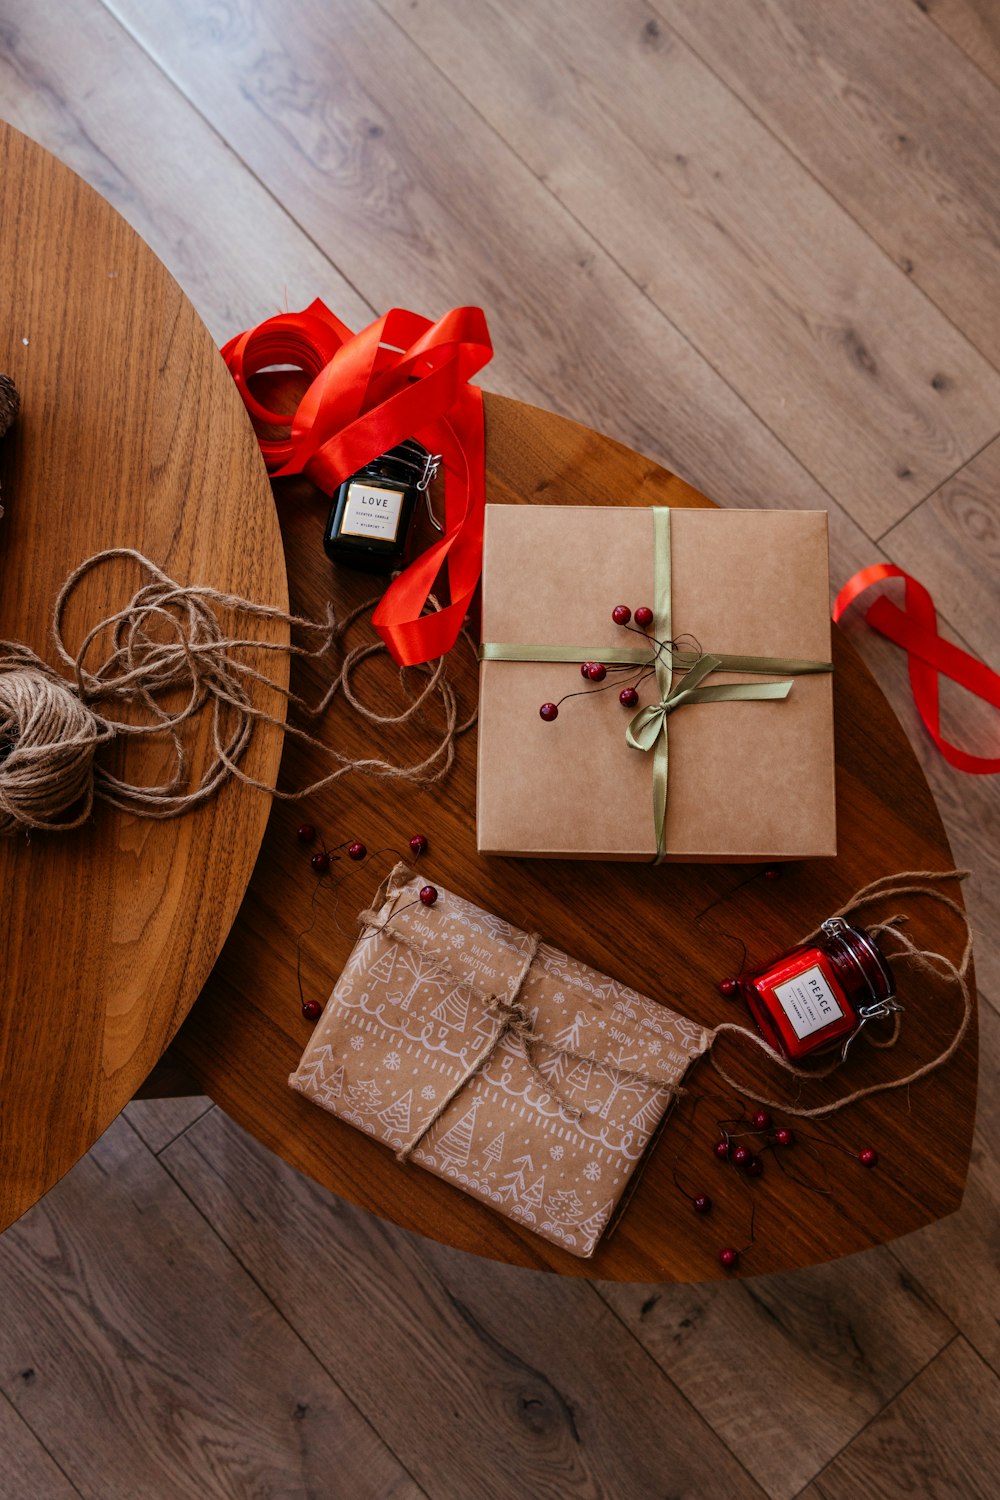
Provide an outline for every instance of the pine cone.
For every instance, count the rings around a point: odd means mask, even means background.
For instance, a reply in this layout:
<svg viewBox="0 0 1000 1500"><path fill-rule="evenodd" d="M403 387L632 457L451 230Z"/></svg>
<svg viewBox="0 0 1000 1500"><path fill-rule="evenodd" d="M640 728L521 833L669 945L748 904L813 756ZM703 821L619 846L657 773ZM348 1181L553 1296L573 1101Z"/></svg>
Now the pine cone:
<svg viewBox="0 0 1000 1500"><path fill-rule="evenodd" d="M12 379L6 375L0 372L0 438L11 425L18 413L20 402L17 390Z"/></svg>

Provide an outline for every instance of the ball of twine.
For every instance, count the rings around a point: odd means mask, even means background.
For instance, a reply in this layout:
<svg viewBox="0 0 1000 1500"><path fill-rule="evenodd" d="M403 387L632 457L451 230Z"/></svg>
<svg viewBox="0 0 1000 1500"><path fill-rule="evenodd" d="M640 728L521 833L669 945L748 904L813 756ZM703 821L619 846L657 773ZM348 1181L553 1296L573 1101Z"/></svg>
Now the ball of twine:
<svg viewBox="0 0 1000 1500"><path fill-rule="evenodd" d="M75 694L70 686L27 648L9 644L0 658L0 835L23 829L61 829L77 827L89 816L93 802L95 750L109 735L109 730Z"/></svg>
<svg viewBox="0 0 1000 1500"><path fill-rule="evenodd" d="M475 723L475 712L462 721L457 692L446 677L444 658L414 669L423 683L399 713L386 714L361 702L351 678L370 657L387 649L382 642L347 649L319 703L309 703L243 659L245 651L275 651L299 658L324 658L379 600L369 600L338 621L330 609L326 621L313 621L207 587L179 584L136 550L118 547L94 555L72 571L55 602L52 631L56 654L73 676L68 681L23 644L0 642L0 835L28 829L72 829L87 821L96 798L124 812L155 819L173 818L201 806L233 779L282 799L295 800L320 791L349 774L428 785L445 777L453 764L457 739ZM377 746L386 728L422 721L434 705L442 721L431 751L415 763L398 764L378 754L354 758L295 724L266 711L253 700L257 688L278 692L303 715L321 720L339 694L372 729ZM286 792L252 775L242 763L259 724L269 725L321 752L334 766L309 786ZM83 578L96 568L120 563L138 567L145 578L124 607L93 625L75 651L68 647L62 625L68 602ZM173 769L152 786L117 776L94 755L106 740L146 738L165 740L173 749ZM281 621L316 644L272 644L250 635L227 635L221 627L219 609L244 618ZM204 711L211 719L211 753L200 774L192 775L187 733Z"/></svg>

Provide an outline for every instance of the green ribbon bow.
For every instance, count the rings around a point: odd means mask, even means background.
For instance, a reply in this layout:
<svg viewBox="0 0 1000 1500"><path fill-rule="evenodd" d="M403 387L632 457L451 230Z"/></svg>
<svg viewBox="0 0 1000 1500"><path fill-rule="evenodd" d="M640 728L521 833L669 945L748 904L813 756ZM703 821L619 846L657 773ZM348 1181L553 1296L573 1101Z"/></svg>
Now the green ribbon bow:
<svg viewBox="0 0 1000 1500"><path fill-rule="evenodd" d="M480 660L582 663L591 660L612 664L648 664L652 658L660 696L659 702L639 709L627 725L625 736L628 747L653 754L653 810L656 845L655 863L661 863L666 854L665 839L669 763L668 720L671 714L686 705L753 700L784 700L790 693L795 675L832 672L832 663L817 660L672 651L664 647L591 647L497 643L487 642L480 647ZM672 635L671 596L670 509L653 506L654 550L654 614L658 639L669 641ZM701 685L706 677L718 671L785 676L775 682ZM677 670L683 673L676 683L672 680Z"/></svg>

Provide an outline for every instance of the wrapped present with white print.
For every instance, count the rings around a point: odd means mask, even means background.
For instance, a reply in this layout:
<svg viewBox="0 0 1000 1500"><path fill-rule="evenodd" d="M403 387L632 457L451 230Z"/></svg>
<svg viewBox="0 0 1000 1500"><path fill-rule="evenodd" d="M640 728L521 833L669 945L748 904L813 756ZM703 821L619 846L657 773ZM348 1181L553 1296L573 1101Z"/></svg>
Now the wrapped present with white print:
<svg viewBox="0 0 1000 1500"><path fill-rule="evenodd" d="M591 1256L663 1116L668 1112L690 1064L706 1050L706 1029L439 886L433 906L419 900L424 880L401 864L391 874L374 908L362 914L361 933L290 1084L306 1097L388 1146L403 1162L418 1164L579 1257Z"/></svg>

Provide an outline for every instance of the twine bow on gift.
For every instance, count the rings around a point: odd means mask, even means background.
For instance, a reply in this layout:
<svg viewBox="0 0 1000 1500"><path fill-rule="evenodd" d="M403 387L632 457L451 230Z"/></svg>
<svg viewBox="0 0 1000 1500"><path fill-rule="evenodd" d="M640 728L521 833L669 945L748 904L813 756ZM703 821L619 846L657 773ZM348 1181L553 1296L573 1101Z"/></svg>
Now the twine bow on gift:
<svg viewBox="0 0 1000 1500"><path fill-rule="evenodd" d="M509 993L478 996L485 1004L485 1012L497 1024L480 1049L463 1068L453 1085L411 1137L395 1154L404 1163L470 1080L488 1064L502 1044L514 1044L522 1054L531 1076L546 1097L553 1098L574 1121L582 1120L587 1111L569 1101L546 1077L533 1056L536 1042L576 1061L601 1062L592 1056L551 1042L533 1030L531 1013L519 997L541 943L539 933L530 933L520 966ZM377 905L361 912L358 919L366 937L384 934L400 946L422 954L426 950L399 927L389 927L392 911L381 920ZM662 1080L641 1071L611 1066L618 1077L640 1082L655 1090L669 1088ZM382 889L391 889L392 875ZM393 902L402 890L396 890L391 893ZM681 1091L675 1087L670 1093L675 1098ZM473 995L478 994L471 985L465 985ZM448 968L449 978L458 979Z"/></svg>
<svg viewBox="0 0 1000 1500"><path fill-rule="evenodd" d="M490 994L485 1011L496 1023L493 1033L430 1115L396 1154L399 1160L405 1162L413 1151L473 1076L488 1064L503 1043L513 1043L518 1047L536 1084L575 1120L581 1119L584 1111L570 1102L545 1078L533 1056L533 1043L544 1040L533 1030L530 1012L518 996L537 953L541 935L532 932L512 995ZM406 946L408 941L398 932L392 932L392 939ZM373 913L363 913L362 920Z"/></svg>

